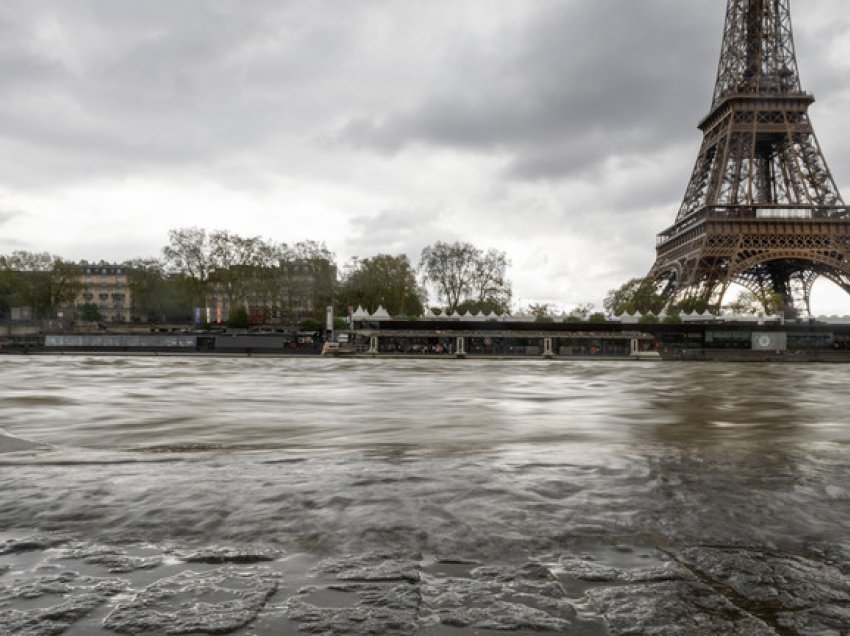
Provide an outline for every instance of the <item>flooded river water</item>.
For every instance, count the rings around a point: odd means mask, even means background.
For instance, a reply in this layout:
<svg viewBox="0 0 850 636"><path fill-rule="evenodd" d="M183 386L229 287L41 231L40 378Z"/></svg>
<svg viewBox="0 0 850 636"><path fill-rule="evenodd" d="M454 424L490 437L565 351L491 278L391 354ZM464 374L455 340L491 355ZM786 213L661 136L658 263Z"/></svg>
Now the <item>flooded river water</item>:
<svg viewBox="0 0 850 636"><path fill-rule="evenodd" d="M849 635L850 618L850 366L618 362L300 359L270 358L0 356L0 634L164 634L168 633L473 635L551 633L590 636L637 634Z"/></svg>

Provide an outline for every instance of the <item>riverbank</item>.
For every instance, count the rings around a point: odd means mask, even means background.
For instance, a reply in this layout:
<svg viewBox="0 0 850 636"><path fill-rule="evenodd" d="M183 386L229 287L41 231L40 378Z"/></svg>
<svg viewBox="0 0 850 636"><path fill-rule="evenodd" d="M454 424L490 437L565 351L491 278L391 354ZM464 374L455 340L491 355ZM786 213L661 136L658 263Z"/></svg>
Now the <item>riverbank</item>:
<svg viewBox="0 0 850 636"><path fill-rule="evenodd" d="M748 323L650 324L635 326L609 322L596 324L536 323L461 323L446 321L391 321L378 323L359 323L351 331L324 335L317 332L290 333L181 331L166 333L110 333L88 334L59 333L9 337L0 340L0 354L41 354L180 355L312 357L325 353L331 356L397 359L406 358L435 360L456 358L501 360L524 359L603 360L659 360L731 362L850 363L850 325L825 324L809 322L760 324Z"/></svg>

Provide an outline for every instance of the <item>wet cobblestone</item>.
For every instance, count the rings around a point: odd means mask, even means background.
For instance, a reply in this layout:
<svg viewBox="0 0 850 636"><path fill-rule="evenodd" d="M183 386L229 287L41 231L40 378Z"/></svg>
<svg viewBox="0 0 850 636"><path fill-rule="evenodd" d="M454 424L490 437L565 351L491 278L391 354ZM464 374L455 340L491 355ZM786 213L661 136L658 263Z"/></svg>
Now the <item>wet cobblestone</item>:
<svg viewBox="0 0 850 636"><path fill-rule="evenodd" d="M850 590L844 546L818 544L807 555L782 553L774 548L754 546L694 546L661 549L639 545L586 545L569 553L546 554L525 563L487 563L459 558L445 559L416 553L383 551L318 558L305 553L291 558L281 548L236 545L196 548L142 544L119 546L21 537L2 541L8 548L0 559L0 633L30 636L132 634L232 633L244 636L296 632L333 636L375 634L427 636L554 633L587 636L717 636L847 636L850 632Z"/></svg>

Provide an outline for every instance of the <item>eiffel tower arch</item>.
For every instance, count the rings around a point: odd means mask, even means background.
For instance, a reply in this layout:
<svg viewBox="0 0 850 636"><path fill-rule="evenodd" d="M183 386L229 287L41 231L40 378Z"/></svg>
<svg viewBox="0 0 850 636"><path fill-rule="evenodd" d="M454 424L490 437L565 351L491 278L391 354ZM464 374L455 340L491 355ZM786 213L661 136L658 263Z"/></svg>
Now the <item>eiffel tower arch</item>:
<svg viewBox="0 0 850 636"><path fill-rule="evenodd" d="M809 314L812 285L820 276L830 280L850 294L850 210L845 206L817 140L807 111L815 98L801 88L793 40L789 0L728 0L722 49L710 113L698 124L704 138L681 206L673 225L657 235L657 257L649 275L666 299L698 299L717 311L729 286L734 282L758 294L781 294L786 311Z"/></svg>

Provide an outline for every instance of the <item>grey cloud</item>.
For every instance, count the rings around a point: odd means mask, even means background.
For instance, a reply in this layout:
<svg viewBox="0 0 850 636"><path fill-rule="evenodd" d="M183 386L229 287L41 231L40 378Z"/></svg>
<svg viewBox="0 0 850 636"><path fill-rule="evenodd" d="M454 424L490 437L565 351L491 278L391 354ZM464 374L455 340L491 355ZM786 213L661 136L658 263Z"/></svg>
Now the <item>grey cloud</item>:
<svg viewBox="0 0 850 636"><path fill-rule="evenodd" d="M707 109L719 46L720 29L706 29L706 23L722 24L722 15L712 3L689 3L688 11L672 10L669 0L651 0L639 3L608 0L589 2L550 5L506 39L506 46L470 74L469 64L449 62L443 83L430 87L421 106L399 112L385 112L353 118L341 129L341 136L353 143L393 152L411 144L430 144L480 152L501 151L511 157L508 175L524 179L559 177L592 169L608 155L653 152L694 135L697 118ZM463 57L464 50L452 52Z"/></svg>
<svg viewBox="0 0 850 636"><path fill-rule="evenodd" d="M352 233L346 237L345 248L350 255L365 257L380 253L395 255L406 254L414 267L418 264L422 249L426 246L438 240L458 240L457 236L444 229L447 211L410 207L386 209L374 215L351 218Z"/></svg>
<svg viewBox="0 0 850 636"><path fill-rule="evenodd" d="M475 19L490 12L493 3L469 0L462 10L447 0L377 4L361 0L327 5L307 1L165 0L77 0L73 3L8 0L0 7L0 81L6 99L0 102L0 152L12 148L31 163L8 166L6 179L26 181L179 170L195 170L227 180L236 171L254 172L274 162L278 170L304 172L314 179L323 166L302 164L295 155L305 146L315 147L332 130L349 145L391 154L416 144L503 156L508 178L528 180L584 176L611 155L652 153L699 136L693 125L708 105L720 41L723 13L714 0L690 0L685 11L678 0L583 0L569 3L539 0L488 32ZM35 168L55 164L56 176Z"/></svg>
<svg viewBox="0 0 850 636"><path fill-rule="evenodd" d="M344 101L332 98L334 87L319 82L355 47L339 10L326 22L306 10L310 3L243 2L130 2L111 0L84 0L72 3L33 3L11 0L0 9L0 45L5 62L0 62L0 79L14 72L19 81L28 83L27 90L17 90L7 81L2 89L9 94L0 104L0 146L29 147L35 165L40 155L49 155L48 163L56 164L56 176L23 163L4 171L5 179L29 182L41 176L46 182L57 176L74 178L187 168L226 174L233 157L262 164L270 151L304 135L312 118L327 116Z"/></svg>
<svg viewBox="0 0 850 636"><path fill-rule="evenodd" d="M19 210L14 210L0 209L0 225L4 225L10 221L14 218L22 214Z"/></svg>

